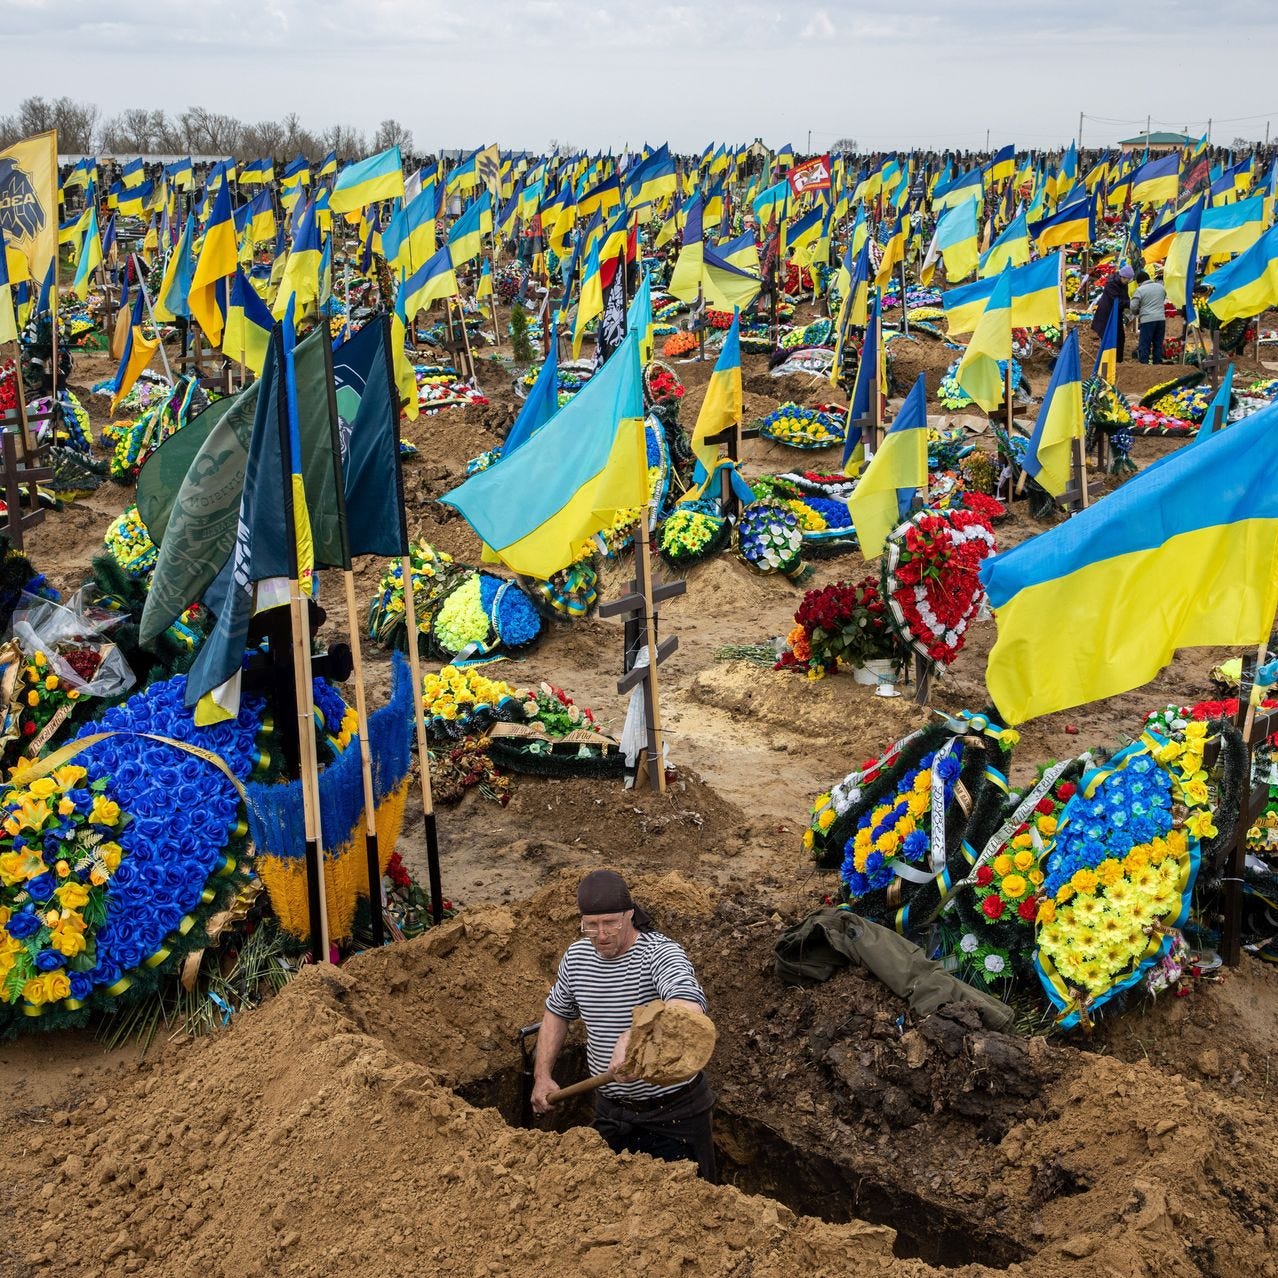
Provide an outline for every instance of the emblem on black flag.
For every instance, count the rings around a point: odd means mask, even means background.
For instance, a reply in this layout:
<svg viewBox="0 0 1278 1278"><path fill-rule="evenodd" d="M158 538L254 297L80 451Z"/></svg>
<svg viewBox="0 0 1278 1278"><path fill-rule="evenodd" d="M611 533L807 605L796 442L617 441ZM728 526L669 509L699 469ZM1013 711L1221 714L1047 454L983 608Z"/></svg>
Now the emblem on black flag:
<svg viewBox="0 0 1278 1278"><path fill-rule="evenodd" d="M626 311L624 273L627 264L622 256L604 300L604 310L599 320L597 340L597 363L601 365L623 341L626 334Z"/></svg>
<svg viewBox="0 0 1278 1278"><path fill-rule="evenodd" d="M35 236L44 228L46 215L34 186L27 174L10 158L0 158L0 228L9 239L27 239Z"/></svg>

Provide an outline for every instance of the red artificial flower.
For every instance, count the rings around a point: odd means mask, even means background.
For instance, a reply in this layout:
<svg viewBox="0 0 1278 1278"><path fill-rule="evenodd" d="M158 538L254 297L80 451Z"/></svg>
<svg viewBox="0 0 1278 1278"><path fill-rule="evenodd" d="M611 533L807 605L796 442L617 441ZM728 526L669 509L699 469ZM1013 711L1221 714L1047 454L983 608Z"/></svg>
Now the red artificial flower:
<svg viewBox="0 0 1278 1278"><path fill-rule="evenodd" d="M975 880L978 886L988 886L992 881L994 876L992 868L987 864L983 864L977 870L975 876Z"/></svg>
<svg viewBox="0 0 1278 1278"><path fill-rule="evenodd" d="M1064 802L1069 800L1076 792L1076 787L1073 783L1065 782L1057 787L1056 793L1058 798ZM1028 826L1022 826L1020 832L1026 830Z"/></svg>
<svg viewBox="0 0 1278 1278"><path fill-rule="evenodd" d="M1028 896L1018 904L1017 911L1021 919L1028 923L1033 923L1036 919L1038 907L1038 902L1037 898L1033 896Z"/></svg>
<svg viewBox="0 0 1278 1278"><path fill-rule="evenodd" d="M1004 912L1005 904L1000 896L992 894L984 899L981 907L984 914L992 921L998 920Z"/></svg>
<svg viewBox="0 0 1278 1278"><path fill-rule="evenodd" d="M1051 798L1046 796L1040 800L1036 806L1036 811L1043 815L1051 815L1055 808L1055 804Z"/></svg>

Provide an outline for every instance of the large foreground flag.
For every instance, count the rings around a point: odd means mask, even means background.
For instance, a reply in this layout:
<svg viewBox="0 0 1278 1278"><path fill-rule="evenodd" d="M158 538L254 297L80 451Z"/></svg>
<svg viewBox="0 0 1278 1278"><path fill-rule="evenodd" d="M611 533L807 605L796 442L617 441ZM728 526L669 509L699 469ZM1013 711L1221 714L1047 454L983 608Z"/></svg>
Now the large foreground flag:
<svg viewBox="0 0 1278 1278"><path fill-rule="evenodd" d="M0 225L10 248L25 257L28 268L27 279L43 280L57 252L58 240L58 174L56 133L51 131L25 139L0 152Z"/></svg>
<svg viewBox="0 0 1278 1278"><path fill-rule="evenodd" d="M980 572L999 627L985 682L1006 723L1013 724L1133 689L1151 680L1181 647L1258 644L1268 638L1278 603L1278 488L1262 480L1278 463L1278 406L1271 406L1168 457L1062 524L984 562Z"/></svg>
<svg viewBox="0 0 1278 1278"><path fill-rule="evenodd" d="M1224 324L1236 319L1258 315L1278 302L1278 225L1265 233L1252 247L1225 266L1205 277L1203 283L1211 290L1210 305L1213 314Z"/></svg>
<svg viewBox="0 0 1278 1278"><path fill-rule="evenodd" d="M641 506L647 501L647 472L643 428L644 414L638 332L633 330L584 388L512 456L471 478L440 500L458 509L497 557L515 571L545 580L581 556L584 541L611 524L618 510Z"/></svg>

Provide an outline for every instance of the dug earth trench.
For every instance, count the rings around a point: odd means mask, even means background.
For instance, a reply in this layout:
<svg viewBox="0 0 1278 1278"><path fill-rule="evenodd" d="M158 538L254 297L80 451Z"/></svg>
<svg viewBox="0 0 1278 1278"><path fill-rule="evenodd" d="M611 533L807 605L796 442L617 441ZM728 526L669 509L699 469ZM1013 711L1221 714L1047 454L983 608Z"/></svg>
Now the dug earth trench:
<svg viewBox="0 0 1278 1278"><path fill-rule="evenodd" d="M696 1181L691 1166L611 1153L588 1126L589 1100L525 1129L518 1030L536 1022L560 952L576 930L572 873L515 905L476 908L419 939L304 973L271 1002L209 1039L175 1045L157 1059L65 1074L65 1085L8 1108L0 1150L0 1177L12 1223L0 1248L0 1272L18 1275L384 1275L600 1274L632 1269L659 1275L929 1274L942 1267L966 1273L1272 1275L1274 1119L1240 1090L1094 1051L986 1031L953 1004L923 1019L858 969L807 989L780 985L770 968L779 922L743 897L719 896L673 872L633 884L663 930L685 943L707 989L719 1036L710 1076L720 1098L715 1130L723 1184ZM1160 1006L1146 1017L1146 1040L1180 1032ZM559 1082L581 1076L581 1053L566 1053ZM1206 987L1193 997L1205 1007L1222 992Z"/></svg>

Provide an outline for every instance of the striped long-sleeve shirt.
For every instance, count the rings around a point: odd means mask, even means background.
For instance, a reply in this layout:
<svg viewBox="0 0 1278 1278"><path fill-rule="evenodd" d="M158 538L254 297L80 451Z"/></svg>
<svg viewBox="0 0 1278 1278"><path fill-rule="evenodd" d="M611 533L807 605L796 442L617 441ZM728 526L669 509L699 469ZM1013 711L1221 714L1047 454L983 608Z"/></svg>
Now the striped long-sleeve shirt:
<svg viewBox="0 0 1278 1278"><path fill-rule="evenodd" d="M685 999L707 1009L706 999L689 958L679 944L656 932L642 932L622 956L603 959L585 937L571 945L561 960L558 975L545 1003L547 1010L567 1020L583 1019L587 1033L587 1065L592 1075L607 1071L617 1039L630 1027L633 1008L654 999ZM600 1090L616 1099L652 1097L671 1090L640 1082L608 1085Z"/></svg>

